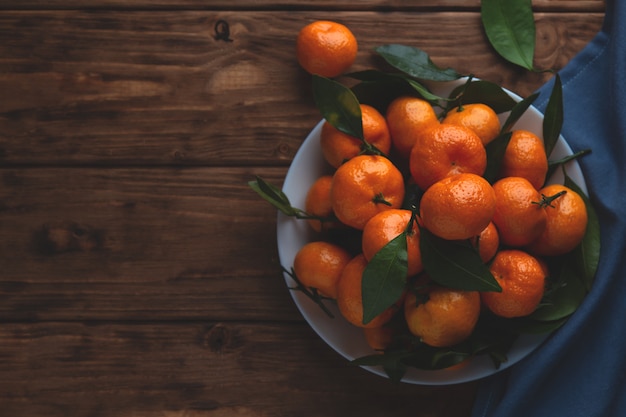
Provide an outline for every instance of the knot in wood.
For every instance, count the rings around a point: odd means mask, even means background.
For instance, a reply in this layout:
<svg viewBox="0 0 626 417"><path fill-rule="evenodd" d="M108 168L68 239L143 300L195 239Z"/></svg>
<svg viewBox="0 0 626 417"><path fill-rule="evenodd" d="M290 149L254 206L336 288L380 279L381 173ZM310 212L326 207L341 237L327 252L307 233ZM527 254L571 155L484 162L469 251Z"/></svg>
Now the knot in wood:
<svg viewBox="0 0 626 417"><path fill-rule="evenodd" d="M204 346L213 352L221 353L226 346L230 343L231 337L231 333L229 329L224 325L220 323L213 326L211 328L206 334L204 342Z"/></svg>
<svg viewBox="0 0 626 417"><path fill-rule="evenodd" d="M230 38L230 28L228 22L220 18L216 23L214 27L215 33L215 40L221 40L226 42L230 42L234 41Z"/></svg>

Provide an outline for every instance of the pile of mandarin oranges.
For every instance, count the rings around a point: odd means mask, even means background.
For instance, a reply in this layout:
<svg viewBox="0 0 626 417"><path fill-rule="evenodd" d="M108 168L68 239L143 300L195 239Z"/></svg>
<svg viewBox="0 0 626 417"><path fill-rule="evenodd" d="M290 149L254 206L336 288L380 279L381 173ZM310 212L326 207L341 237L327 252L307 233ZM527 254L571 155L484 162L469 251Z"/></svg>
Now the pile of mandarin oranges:
<svg viewBox="0 0 626 417"><path fill-rule="evenodd" d="M548 160L542 139L532 132L514 128L501 161L497 180L490 182L483 176L487 165L486 146L501 133L500 119L493 109L482 103L466 104L442 111L418 96L400 96L391 101L384 112L365 104L360 104L364 141L340 131L326 121L322 126L320 145L325 160L332 168L332 173L319 177L308 190L304 210L313 217L306 220L319 238L299 248L292 268L301 284L336 302L341 315L353 325L363 328L367 341L374 350L384 350L392 343L398 328L387 324L394 318L402 317L407 331L422 343L434 347L449 347L464 341L473 332L482 310L504 318L524 317L534 312L544 295L547 274L546 259L569 252L579 244L586 230L587 214L584 202L579 193L560 184L547 185ZM426 231L444 240L469 242L501 287L501 291L469 291L446 287L432 281L424 269L420 246L420 234ZM362 281L365 268L378 251L405 231L406 235L407 287L397 302L368 322L363 321ZM357 53L356 38L346 27L335 22L317 21L303 28L297 39L297 55L300 65L311 74L333 77L343 73L352 65ZM361 241L357 251L323 236L329 233L356 232ZM413 207L405 207L407 189L419 190L419 199Z"/></svg>

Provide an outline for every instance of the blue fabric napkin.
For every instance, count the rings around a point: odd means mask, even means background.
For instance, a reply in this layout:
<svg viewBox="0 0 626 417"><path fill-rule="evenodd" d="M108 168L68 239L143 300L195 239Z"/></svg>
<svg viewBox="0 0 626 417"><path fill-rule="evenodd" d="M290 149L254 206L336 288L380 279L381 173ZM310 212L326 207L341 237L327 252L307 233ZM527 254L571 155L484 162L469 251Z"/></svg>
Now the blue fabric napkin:
<svg viewBox="0 0 626 417"><path fill-rule="evenodd" d="M562 134L575 152L584 149L591 149L592 153L579 160L590 192L590 198L599 216L601 228L601 252L599 266L593 288L574 315L537 350L516 365L481 382L472 414L473 417L577 417L601 417L626 416L626 126L626 12L626 0L607 0L605 18L602 30L560 73L563 85L564 101L564 123ZM536 103L539 110L544 110L552 88L553 79L539 90L541 94Z"/></svg>

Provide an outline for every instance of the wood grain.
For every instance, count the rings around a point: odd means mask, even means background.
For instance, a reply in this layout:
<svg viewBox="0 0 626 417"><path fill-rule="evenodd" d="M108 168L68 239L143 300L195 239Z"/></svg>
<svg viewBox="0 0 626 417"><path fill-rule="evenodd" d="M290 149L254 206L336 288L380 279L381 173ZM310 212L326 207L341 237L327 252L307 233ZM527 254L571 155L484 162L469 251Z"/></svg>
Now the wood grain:
<svg viewBox="0 0 626 417"><path fill-rule="evenodd" d="M396 384L361 369L352 367L317 336L298 312L282 277L276 246L276 212L246 185L257 173L278 186L306 134L320 118L311 98L310 76L298 67L293 55L296 32L307 22L331 17L353 28L361 47L353 69L386 68L371 48L384 43L405 43L425 49L437 64L499 83L525 96L545 82L550 75L531 74L508 65L490 49L481 29L478 0L342 0L269 0L0 0L0 350L0 414L9 416L172 417L386 416L468 417L478 383L436 387ZM537 30L536 66L562 69L602 28L603 0L533 0ZM228 22L231 41L216 39L215 24L219 19Z"/></svg>
<svg viewBox="0 0 626 417"><path fill-rule="evenodd" d="M302 24L328 15L322 12L91 12L59 11L55 12L7 12L0 14L0 27L16 27L20 31L0 31L0 84L4 98L0 105L0 164L111 165L192 165L231 166L288 165L306 135L320 117L310 94L310 77L301 70L294 59L294 38ZM353 28L361 47L353 70L385 66L372 52L373 47L387 43L405 43L425 49L439 66L448 66L501 84L525 96L550 77L515 69L496 56L484 37L477 12L384 13L374 12L339 12L332 16ZM603 14L537 14L537 67L560 69L599 31ZM229 22L233 43L214 39L213 25L219 18Z"/></svg>
<svg viewBox="0 0 626 417"><path fill-rule="evenodd" d="M239 0L235 2L226 0L213 0L209 2L202 0L97 0L86 2L82 0L0 0L0 9L38 9L42 10L65 9L129 9L133 10L142 9L195 9L256 10L279 9L344 11L349 10L420 10L479 9L481 0L421 0L417 2L406 0L346 0L342 1L324 0L309 0L294 2L290 0L257 1L253 0ZM605 4L604 0L532 0L533 8L542 11L591 11L600 12L604 10Z"/></svg>
<svg viewBox="0 0 626 417"><path fill-rule="evenodd" d="M132 168L88 169L31 168L0 170L0 227L3 237L0 241L0 320L141 319L300 320L282 277L276 246L276 211L246 185L257 174L280 187L285 174L284 168L183 168L139 169Z"/></svg>
<svg viewBox="0 0 626 417"><path fill-rule="evenodd" d="M359 368L348 366L345 360L327 346L305 324L231 323L205 321L185 324L154 323L68 323L0 324L0 400L4 416L176 417L240 416L245 417L322 416L393 416L397 417L460 416L469 415L476 384L470 383L441 387L429 387L404 384L397 385Z"/></svg>

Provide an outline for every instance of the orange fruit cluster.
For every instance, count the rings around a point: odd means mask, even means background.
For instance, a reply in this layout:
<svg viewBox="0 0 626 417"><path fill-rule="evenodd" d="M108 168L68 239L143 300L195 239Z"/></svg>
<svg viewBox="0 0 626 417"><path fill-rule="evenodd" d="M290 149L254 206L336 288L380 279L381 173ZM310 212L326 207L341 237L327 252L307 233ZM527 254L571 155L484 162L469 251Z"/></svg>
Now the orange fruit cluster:
<svg viewBox="0 0 626 417"><path fill-rule="evenodd" d="M320 241L307 244L297 255L294 270L302 283L335 300L342 315L351 324L364 328L365 338L374 349L383 350L392 343L394 330L387 325L394 317L402 317L405 329L424 343L434 347L452 346L463 341L473 332L482 309L506 318L527 316L535 311L543 296L548 272L544 258L569 252L580 243L586 230L587 216L585 205L580 195L563 185L545 185L548 168L547 158L542 139L530 131L514 130L503 157L497 180L492 185L484 176L487 165L486 146L501 133L500 119L495 111L485 104L467 104L440 115L429 102L417 97L403 96L392 101L383 112L362 103L363 140L342 133L326 122L321 131L320 147L332 173L319 178L307 193L306 212L329 221L309 220L311 227L320 234ZM463 291L435 284L424 271L420 248L420 234L424 229L441 239L469 241L501 287L501 292ZM362 281L365 268L382 248L402 233L407 233L407 288L394 304L367 324L363 323ZM346 230L357 232L361 247L348 249L335 243L323 242L329 229L339 233ZM412 208L406 201L408 185L418 188L418 201ZM369 154L364 142L373 145L380 153Z"/></svg>

